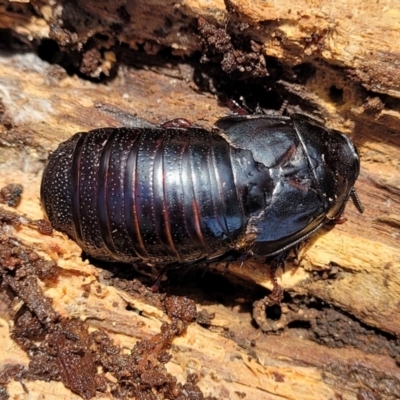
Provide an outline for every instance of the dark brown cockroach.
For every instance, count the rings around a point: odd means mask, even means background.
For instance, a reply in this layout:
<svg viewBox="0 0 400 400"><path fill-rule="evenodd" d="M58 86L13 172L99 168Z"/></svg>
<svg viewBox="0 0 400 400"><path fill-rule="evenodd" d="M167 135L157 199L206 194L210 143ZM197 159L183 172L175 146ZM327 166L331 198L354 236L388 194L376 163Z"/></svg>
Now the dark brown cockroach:
<svg viewBox="0 0 400 400"><path fill-rule="evenodd" d="M337 131L327 129L311 119L301 115L293 115L289 117L269 115L235 115L217 120L216 129L208 130L191 125L185 120L175 120L162 125L154 125L138 119L134 128L104 128L76 134L57 148L51 155L43 175L41 194L43 208L53 227L65 233L76 241L84 251L98 259L131 263L138 261L166 266L173 264L222 259L229 253L262 257L281 256L327 223L339 220L349 197L353 197L361 212L361 207L353 188L359 173L360 161L356 148L348 137Z"/></svg>

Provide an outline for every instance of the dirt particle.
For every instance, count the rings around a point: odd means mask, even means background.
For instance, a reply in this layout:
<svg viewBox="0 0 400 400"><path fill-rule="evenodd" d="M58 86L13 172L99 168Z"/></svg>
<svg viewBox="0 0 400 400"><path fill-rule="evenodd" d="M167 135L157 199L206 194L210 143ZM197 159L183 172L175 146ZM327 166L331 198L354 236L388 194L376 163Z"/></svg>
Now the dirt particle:
<svg viewBox="0 0 400 400"><path fill-rule="evenodd" d="M204 310L201 310L197 313L196 322L200 325L207 327L211 325L211 321L215 318L215 313L211 313L211 314L206 310L202 309Z"/></svg>
<svg viewBox="0 0 400 400"><path fill-rule="evenodd" d="M80 66L80 72L85 75L92 76L97 73L97 72L103 61L101 52L97 49L95 48L91 48L83 53L83 54Z"/></svg>
<svg viewBox="0 0 400 400"><path fill-rule="evenodd" d="M283 382L285 381L284 376L283 374L277 372L273 372L273 377L276 382Z"/></svg>
<svg viewBox="0 0 400 400"><path fill-rule="evenodd" d="M44 235L51 235L53 231L53 230L49 221L43 219L39 219L39 220L34 221L40 233Z"/></svg>
<svg viewBox="0 0 400 400"><path fill-rule="evenodd" d="M10 207L17 207L19 204L21 199L21 195L23 191L23 186L19 184L17 184L11 183L4 187L0 190L0 203L6 204Z"/></svg>
<svg viewBox="0 0 400 400"><path fill-rule="evenodd" d="M165 299L164 304L167 315L171 318L178 318L186 322L191 322L195 320L197 315L196 305L195 305L194 301L189 299L185 297L174 296L170 296Z"/></svg>

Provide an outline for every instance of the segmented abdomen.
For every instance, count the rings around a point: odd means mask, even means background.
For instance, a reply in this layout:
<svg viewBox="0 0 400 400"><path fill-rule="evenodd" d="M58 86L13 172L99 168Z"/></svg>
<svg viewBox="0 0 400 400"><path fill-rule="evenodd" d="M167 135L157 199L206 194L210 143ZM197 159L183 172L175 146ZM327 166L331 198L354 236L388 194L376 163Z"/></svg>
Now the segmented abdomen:
<svg viewBox="0 0 400 400"><path fill-rule="evenodd" d="M177 129L149 129L107 128L77 134L63 144L51 155L42 180L41 196L45 211L54 228L69 234L88 254L100 259L130 262L140 259L150 262L185 262L220 255L231 249L244 233L246 222L242 208L241 193L237 190L231 160L231 148L223 137L199 128Z"/></svg>

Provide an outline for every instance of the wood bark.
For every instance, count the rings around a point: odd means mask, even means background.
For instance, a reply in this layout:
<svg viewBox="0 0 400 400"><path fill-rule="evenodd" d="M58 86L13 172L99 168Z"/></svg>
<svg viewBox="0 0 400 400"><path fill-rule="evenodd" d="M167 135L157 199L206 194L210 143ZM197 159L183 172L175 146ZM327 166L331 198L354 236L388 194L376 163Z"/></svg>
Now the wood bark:
<svg viewBox="0 0 400 400"><path fill-rule="evenodd" d="M279 284L289 293L317 299L368 327L371 336L383 335L394 349L392 356L382 350L371 351L365 347L330 348L302 338L302 330L287 330L277 337L265 334L253 325L248 300L239 297L229 304L211 303L200 289L193 295L198 307L216 315L208 329L196 324L189 325L186 335L174 339L169 372L183 380L188 371L198 372L202 393L220 398L241 398L264 399L399 398L400 272L400 147L400 7L389 1L345 1L329 2L304 0L292 2L268 1L152 1L78 2L71 7L65 2L32 1L28 3L12 1L0 5L0 26L16 40L22 50L3 49L0 54L0 95L3 107L0 141L0 188L12 183L24 185L23 198L16 212L31 219L43 218L39 198L41 174L49 152L76 132L104 126L119 126L120 122L107 109L118 109L158 123L182 116L206 127L230 112L213 94L199 91L194 82L195 68L183 60L178 62L161 61L136 68L121 61L117 47L124 46L157 56L158 51L168 48L174 54L189 57L201 49L195 27L199 16L220 28L226 27L230 36L243 35L258 43L267 59L267 71L275 61L286 71L306 66L314 72L305 82L295 82L274 72L280 90L307 110L315 110L328 126L343 131L352 137L361 155L362 169L356 188L366 211L360 215L351 203L346 208L347 223L314 235L301 250L298 263L288 262L284 271L278 271ZM62 271L56 283L42 285L43 293L53 299L53 307L63 316L84 319L92 329L104 328L118 345L129 350L137 341L159 332L162 321L169 320L162 311L101 280L101 271L82 259L79 247L58 231L48 238L30 226L24 225L18 229L8 227L5 233L32 247L44 258L55 260ZM89 74L92 78L115 73L107 83L99 83L68 74L56 63L51 64L37 57L38 42L51 38L67 53L76 54L76 66L82 70L82 55L96 49L100 54ZM268 268L252 263L231 265L225 274L236 283L252 288L271 288ZM10 319L3 312L0 333L5 344L0 355L0 366L15 364L28 365L29 359L10 338ZM70 399L79 398L58 382L24 382L31 395ZM6 386L11 398L24 393L23 385L13 381ZM93 288L87 297L81 296L87 285ZM224 272L224 265L213 266L219 275ZM141 313L129 312L128 305Z"/></svg>

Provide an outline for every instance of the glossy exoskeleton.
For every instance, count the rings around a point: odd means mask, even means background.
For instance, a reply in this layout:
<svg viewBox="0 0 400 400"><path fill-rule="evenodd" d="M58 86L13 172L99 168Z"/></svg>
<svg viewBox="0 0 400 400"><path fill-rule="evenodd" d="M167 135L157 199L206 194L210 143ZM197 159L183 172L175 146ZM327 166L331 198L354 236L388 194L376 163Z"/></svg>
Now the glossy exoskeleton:
<svg viewBox="0 0 400 400"><path fill-rule="evenodd" d="M138 119L135 127L126 128L104 128L76 134L57 148L50 156L42 181L41 192L42 205L53 227L71 237L90 255L101 260L129 262L141 261L151 264L191 263L197 260L214 260L231 251L240 254L267 257L281 254L296 245L325 224L339 219L350 196L356 197L353 186L359 174L360 160L356 148L348 137L338 131L326 129L315 121L302 115L283 116L269 115L236 115L219 119L214 130L208 130L190 125L186 120L175 120L162 125L155 125Z"/></svg>

